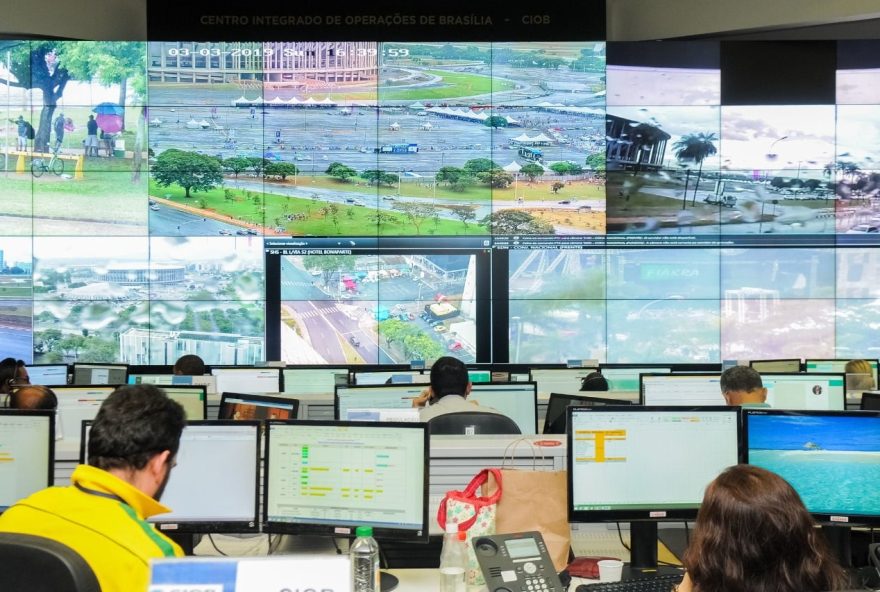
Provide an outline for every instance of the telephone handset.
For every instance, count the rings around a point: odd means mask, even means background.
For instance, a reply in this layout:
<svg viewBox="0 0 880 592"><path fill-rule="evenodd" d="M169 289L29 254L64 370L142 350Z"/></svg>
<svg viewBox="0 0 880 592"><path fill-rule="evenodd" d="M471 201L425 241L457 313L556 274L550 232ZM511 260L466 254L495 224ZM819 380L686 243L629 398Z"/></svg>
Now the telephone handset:
<svg viewBox="0 0 880 592"><path fill-rule="evenodd" d="M489 592L516 592L527 589L534 592L565 592L554 567L541 534L534 532L480 536L473 538L472 543Z"/></svg>

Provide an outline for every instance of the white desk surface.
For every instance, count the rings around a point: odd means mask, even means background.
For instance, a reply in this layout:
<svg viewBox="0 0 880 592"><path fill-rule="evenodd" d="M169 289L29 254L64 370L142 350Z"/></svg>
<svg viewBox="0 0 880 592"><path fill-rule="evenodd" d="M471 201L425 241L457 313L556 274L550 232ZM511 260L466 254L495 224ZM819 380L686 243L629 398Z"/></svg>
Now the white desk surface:
<svg viewBox="0 0 880 592"><path fill-rule="evenodd" d="M439 592L440 588L439 570L435 569L399 569L385 570L399 578L399 585L395 592ZM572 578L569 590L574 590L579 584L585 584L598 583L598 580L591 580L579 578ZM468 592L487 592L486 586L468 586Z"/></svg>

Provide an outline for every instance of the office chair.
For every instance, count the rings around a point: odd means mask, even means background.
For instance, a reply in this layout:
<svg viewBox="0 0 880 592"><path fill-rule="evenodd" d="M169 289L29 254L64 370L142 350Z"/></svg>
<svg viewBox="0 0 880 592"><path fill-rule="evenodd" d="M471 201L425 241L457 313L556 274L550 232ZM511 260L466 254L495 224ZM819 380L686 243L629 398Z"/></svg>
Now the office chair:
<svg viewBox="0 0 880 592"><path fill-rule="evenodd" d="M38 536L14 533L0 533L0 581L3 590L18 590L32 592L101 592L99 583L92 569L78 553L66 545L50 539Z"/></svg>
<svg viewBox="0 0 880 592"><path fill-rule="evenodd" d="M458 435L507 434L522 434L519 426L510 418L501 414L473 411L443 414L428 421L429 433L433 435Z"/></svg>
<svg viewBox="0 0 880 592"><path fill-rule="evenodd" d="M860 407L861 410L880 410L880 393L870 392L864 392L862 395Z"/></svg>

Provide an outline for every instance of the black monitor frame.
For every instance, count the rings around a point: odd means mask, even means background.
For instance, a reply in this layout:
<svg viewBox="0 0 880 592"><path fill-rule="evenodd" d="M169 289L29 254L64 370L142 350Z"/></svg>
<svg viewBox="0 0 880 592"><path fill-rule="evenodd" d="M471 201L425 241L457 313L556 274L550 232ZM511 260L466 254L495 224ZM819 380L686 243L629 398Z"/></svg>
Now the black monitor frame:
<svg viewBox="0 0 880 592"><path fill-rule="evenodd" d="M709 376L720 377L721 372L689 372L685 373L679 372L672 372L670 373L640 373L639 378L639 400L638 405L643 406L645 405L645 399L644 387L645 377L707 377ZM681 407L690 407L694 408L699 406L685 405ZM719 397L721 397L721 393L719 389Z"/></svg>
<svg viewBox="0 0 880 592"><path fill-rule="evenodd" d="M863 392L862 395L860 405L860 410L875 411L880 411L880 392Z"/></svg>
<svg viewBox="0 0 880 592"><path fill-rule="evenodd" d="M190 391L199 391L202 395L201 402L202 400L202 418L206 421L208 417L207 390L207 385L153 385L165 391L167 389L180 389ZM195 419L190 420L187 421L200 421ZM133 384L128 386L134 386Z"/></svg>
<svg viewBox="0 0 880 592"><path fill-rule="evenodd" d="M699 501L694 508L680 509L667 509L581 510L574 510L574 466L573 431L569 429L566 438L568 448L567 463L568 522L595 523L627 521L631 523L631 557L630 566L632 570L654 572L658 569L657 550L658 522L692 520L696 518L699 508ZM732 413L737 415L735 423L737 436L737 463L743 461L742 424L738 415L740 408L724 406L659 406L645 407L633 405L621 406L587 407L567 407L567 426L572 426L572 418L575 413L631 412L642 413L673 412ZM670 475L669 479L675 479L676 475Z"/></svg>
<svg viewBox="0 0 880 592"><path fill-rule="evenodd" d="M749 360L749 368L755 368L755 364L770 363L789 363L796 362L799 369L795 372L803 372L805 368L804 362L800 359L788 358L783 359L771 359ZM764 371L756 370L763 375L765 373Z"/></svg>
<svg viewBox="0 0 880 592"><path fill-rule="evenodd" d="M792 376L809 377L839 377L844 384L841 397L841 410L845 410L846 400L846 388L845 373L820 372L810 373L801 372L797 373L771 372L765 372L760 375L767 378Z"/></svg>
<svg viewBox="0 0 880 592"><path fill-rule="evenodd" d="M559 431L548 431L552 428L557 428L559 420L565 419L567 423L567 407L581 407L606 406L629 406L633 404L630 401L626 400L556 393L551 393L547 403L547 409L545 415L544 426L542 432L544 434L565 434L568 430L565 422L566 429ZM554 401L568 401L560 413L551 419L550 413L554 406Z"/></svg>
<svg viewBox="0 0 880 592"><path fill-rule="evenodd" d="M187 522L158 520L151 522L158 530L171 534L180 533L256 533L260 532L261 474L261 464L260 427L263 422L255 421L200 420L186 422L186 428L194 426L206 426L210 427L227 426L254 426L256 442L255 449L255 458L256 468L254 480L255 501L253 519L248 521L195 521ZM82 465L87 463L87 434L94 420L84 420L82 423L79 456L79 461ZM205 495L222 495L222 492L209 492Z"/></svg>
<svg viewBox="0 0 880 592"><path fill-rule="evenodd" d="M382 527L373 525L373 536L378 540L397 540L424 543L428 541L429 528L428 515L430 463L430 440L427 423L413 422L372 422L291 420L285 421L271 420L266 422L263 481L263 492L264 496L262 514L263 532L267 533L313 535L331 537L354 537L356 524L342 526L331 524L314 524L270 521L268 514L269 485L271 461L271 435L273 426L319 426L379 429L399 428L421 430L423 439L423 461L424 465L422 489L422 529L412 530Z"/></svg>
<svg viewBox="0 0 880 592"><path fill-rule="evenodd" d="M61 386L69 386L68 379L70 374L71 369L70 365L64 364L33 364L29 365L26 365L26 368L29 372L29 376L31 370L38 369L42 367L62 367L62 366L66 368L65 377L65 382L62 384L46 384L42 382L31 382L31 384L37 385L41 385L50 387Z"/></svg>
<svg viewBox="0 0 880 592"><path fill-rule="evenodd" d="M76 382L76 376L78 368L122 368L125 372L124 379L120 382L110 382L102 386L111 385L122 385L127 384L130 367L128 364L120 363L109 363L105 364L95 363L83 363L75 362L72 366L72 378L69 386L97 386L92 382L82 385Z"/></svg>
<svg viewBox="0 0 880 592"><path fill-rule="evenodd" d="M218 415L218 420L227 421L248 421L246 420L235 420L230 417L224 417L224 410L227 405L235 404L229 402L229 399L244 399L246 403L252 402L256 404L267 403L266 407L271 407L273 403L293 406L291 419L295 419L298 417L300 401L297 399L281 396L263 395L244 393L222 392ZM263 422L268 420L266 419L257 419L253 421Z"/></svg>
<svg viewBox="0 0 880 592"><path fill-rule="evenodd" d="M49 422L49 433L48 452L46 482L45 488L53 485L54 480L55 450L55 430L56 414L54 410L26 410L6 408L0 408L0 416L13 417L47 417ZM0 509L0 515L4 511Z"/></svg>

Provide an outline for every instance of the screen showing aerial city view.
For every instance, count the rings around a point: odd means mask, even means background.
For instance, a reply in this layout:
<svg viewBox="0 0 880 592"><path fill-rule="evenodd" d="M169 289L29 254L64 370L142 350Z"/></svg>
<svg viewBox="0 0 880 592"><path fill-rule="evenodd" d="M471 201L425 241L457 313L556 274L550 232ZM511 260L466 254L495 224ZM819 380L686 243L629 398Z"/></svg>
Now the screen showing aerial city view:
<svg viewBox="0 0 880 592"><path fill-rule="evenodd" d="M248 364L275 358L294 364L402 363L450 354L478 362L561 363L577 358L611 362L715 362L730 358L878 356L863 330L876 324L880 186L872 152L880 133L880 53L838 42L835 104L733 104L724 102L723 42L673 42L656 51L645 44L593 41L444 43L340 41L213 42L3 41L0 63L0 187L5 203L0 215L0 344L4 353L32 362L168 364L184 353L197 353L211 364Z"/></svg>

